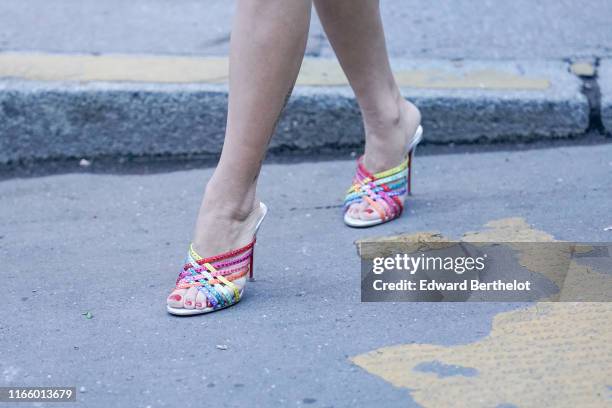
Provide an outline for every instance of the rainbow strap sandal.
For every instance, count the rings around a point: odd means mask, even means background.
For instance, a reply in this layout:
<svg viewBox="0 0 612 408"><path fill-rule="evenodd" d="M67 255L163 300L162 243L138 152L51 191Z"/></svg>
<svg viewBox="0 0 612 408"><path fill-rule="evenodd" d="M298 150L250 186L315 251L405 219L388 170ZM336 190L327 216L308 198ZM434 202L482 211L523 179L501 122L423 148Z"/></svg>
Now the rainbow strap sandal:
<svg viewBox="0 0 612 408"><path fill-rule="evenodd" d="M368 227L381 224L397 218L403 213L405 199L407 195L411 194L411 174L412 164L417 145L422 139L423 129L419 125L407 150L406 159L398 166L388 170L374 174L370 173L363 164L363 156L357 160L357 169L352 185L347 192L344 202L344 221L346 225L353 227ZM348 211L352 204L365 202L369 203L370 210L377 213L378 217L367 220L352 217Z"/></svg>
<svg viewBox="0 0 612 408"><path fill-rule="evenodd" d="M255 235L250 243L242 247L212 257L204 258L199 256L191 244L185 264L180 272L174 289L187 289L195 287L204 294L210 307L198 309L175 308L167 305L167 312L176 315L193 315L214 312L234 305L240 301L243 295L245 281L239 288L236 282L249 276L249 280L253 280L253 269L254 249L256 241L256 233L267 212L267 207L260 202L262 213L256 226Z"/></svg>

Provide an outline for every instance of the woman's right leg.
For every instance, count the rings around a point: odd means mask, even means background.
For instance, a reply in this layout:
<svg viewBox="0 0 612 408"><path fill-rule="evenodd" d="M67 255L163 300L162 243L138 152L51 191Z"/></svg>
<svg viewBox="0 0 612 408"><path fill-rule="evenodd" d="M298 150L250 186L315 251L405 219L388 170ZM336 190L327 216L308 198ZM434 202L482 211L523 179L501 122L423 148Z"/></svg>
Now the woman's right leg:
<svg viewBox="0 0 612 408"><path fill-rule="evenodd" d="M194 250L204 258L246 245L251 241L259 214L259 204L256 198L256 183L267 148L278 118L293 87L304 55L310 19L311 0L239 0L233 25L230 50L229 98L228 115L225 139L219 163L207 185L199 212L193 237ZM174 290L168 298L168 304L175 308L203 308L207 306L204 295L195 288ZM242 279L235 282L237 286L245 285Z"/></svg>

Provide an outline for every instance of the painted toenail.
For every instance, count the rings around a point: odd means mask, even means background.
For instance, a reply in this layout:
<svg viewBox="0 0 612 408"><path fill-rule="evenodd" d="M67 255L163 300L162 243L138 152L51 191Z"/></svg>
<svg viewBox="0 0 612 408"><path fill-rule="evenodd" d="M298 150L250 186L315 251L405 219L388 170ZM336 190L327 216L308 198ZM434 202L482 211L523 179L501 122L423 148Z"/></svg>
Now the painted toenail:
<svg viewBox="0 0 612 408"><path fill-rule="evenodd" d="M177 294L173 295L172 295L168 298L171 300L179 301L181 300L181 296Z"/></svg>
<svg viewBox="0 0 612 408"><path fill-rule="evenodd" d="M189 306L193 303L190 301L186 301L185 304Z"/></svg>
<svg viewBox="0 0 612 408"><path fill-rule="evenodd" d="M194 306L198 307L202 307L202 303L198 303L200 302L196 303L196 305Z"/></svg>

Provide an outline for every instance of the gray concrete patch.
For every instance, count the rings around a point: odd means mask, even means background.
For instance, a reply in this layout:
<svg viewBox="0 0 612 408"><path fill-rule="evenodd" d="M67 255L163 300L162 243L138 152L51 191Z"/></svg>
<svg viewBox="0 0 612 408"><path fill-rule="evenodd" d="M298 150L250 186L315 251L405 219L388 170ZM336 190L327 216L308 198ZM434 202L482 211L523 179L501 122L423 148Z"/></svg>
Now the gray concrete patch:
<svg viewBox="0 0 612 408"><path fill-rule="evenodd" d="M436 374L440 378L448 377L453 376L459 376L472 377L478 375L478 370L471 367L465 367L457 365L451 365L442 363L436 360L432 360L434 361L429 361L418 364L414 369L415 370L423 372L430 372Z"/></svg>
<svg viewBox="0 0 612 408"><path fill-rule="evenodd" d="M601 116L603 125L608 134L612 134L612 59L601 60L598 69L598 82L601 94Z"/></svg>
<svg viewBox="0 0 612 408"><path fill-rule="evenodd" d="M167 85L160 84L40 82L5 80L0 83L0 163L37 159L49 159L109 156L139 156L219 153L223 141L227 99L226 86L201 84ZM494 68L504 72L548 79L551 87L542 90L482 89L403 89L404 94L415 101L422 110L427 143L506 141L564 137L582 134L588 125L588 102L580 92L580 80L567 72L567 65L561 62L463 62L463 67L449 68L452 63L436 61L394 61L394 69L450 70L460 76L465 69L486 71ZM270 148L280 151L285 149L311 152L323 148L353 148L363 144L363 132L360 116L351 90L347 87L299 87L295 91L280 122Z"/></svg>

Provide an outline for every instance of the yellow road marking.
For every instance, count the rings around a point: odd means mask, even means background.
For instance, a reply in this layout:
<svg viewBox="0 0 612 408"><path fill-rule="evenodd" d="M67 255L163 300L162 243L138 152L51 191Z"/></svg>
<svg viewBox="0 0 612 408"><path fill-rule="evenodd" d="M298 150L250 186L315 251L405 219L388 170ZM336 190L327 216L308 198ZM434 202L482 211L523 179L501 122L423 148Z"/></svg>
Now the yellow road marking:
<svg viewBox="0 0 612 408"><path fill-rule="evenodd" d="M458 406L489 407L505 404L527 407L553 406L557 407L602 406L610 403L610 379L612 375L612 305L608 303L538 303L528 308L499 314L494 318L490 334L481 340L466 345L442 346L427 344L400 345L378 349L352 358L354 363L371 373L381 377L395 386L409 389L415 401L425 407L454 407ZM555 239L547 233L532 228L520 217L489 222L483 231L466 233L462 239L473 242L551 242ZM579 265L572 263L567 279L578 277L574 283L580 280L592 280L580 290L600 290L597 285L606 285L603 290L610 290L610 279L603 281L600 273L584 274ZM519 254L521 263L529 269L547 276L553 280L560 278L550 266L538 263L536 257L528 252ZM432 363L454 366L477 375L460 375L440 376L435 373L418 370L422 365ZM441 237L435 233L419 233L416 238L402 236L404 241L425 240L428 234L435 238Z"/></svg>
<svg viewBox="0 0 612 408"><path fill-rule="evenodd" d="M123 82L175 83L226 83L228 79L228 61L226 57L203 57L111 54L103 55L76 55L6 52L0 54L0 78L16 78L28 80L93 82L98 81ZM490 69L469 70L412 69L410 70L396 70L395 75L400 86L427 89L448 89L525 90L537 91L549 88L551 84L547 78L521 75L500 70ZM343 86L349 84L338 63L333 59L305 58L297 81L297 85L312 86Z"/></svg>
<svg viewBox="0 0 612 408"><path fill-rule="evenodd" d="M592 63L583 61L576 61L571 66L571 70L575 75L587 77L593 77L596 72L595 68Z"/></svg>

